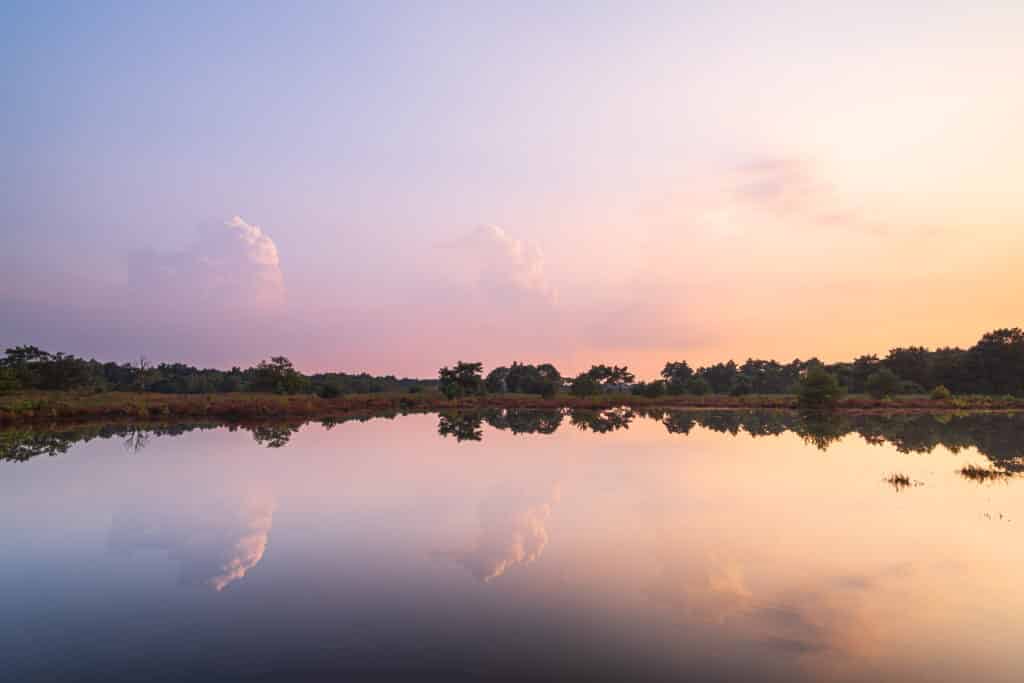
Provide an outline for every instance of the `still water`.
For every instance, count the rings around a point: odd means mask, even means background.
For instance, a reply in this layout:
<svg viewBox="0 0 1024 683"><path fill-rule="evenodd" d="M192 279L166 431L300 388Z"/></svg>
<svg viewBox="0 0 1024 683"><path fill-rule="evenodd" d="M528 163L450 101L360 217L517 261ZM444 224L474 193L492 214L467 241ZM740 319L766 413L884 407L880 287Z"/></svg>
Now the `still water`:
<svg viewBox="0 0 1024 683"><path fill-rule="evenodd" d="M220 680L1017 681L1024 679L1024 480L1018 479L1024 453L1024 418L999 415L848 418L811 422L783 413L635 413L619 410L570 414L411 415L338 424L268 425L245 429L198 425L148 431L122 427L0 432L0 679L14 681Z"/></svg>

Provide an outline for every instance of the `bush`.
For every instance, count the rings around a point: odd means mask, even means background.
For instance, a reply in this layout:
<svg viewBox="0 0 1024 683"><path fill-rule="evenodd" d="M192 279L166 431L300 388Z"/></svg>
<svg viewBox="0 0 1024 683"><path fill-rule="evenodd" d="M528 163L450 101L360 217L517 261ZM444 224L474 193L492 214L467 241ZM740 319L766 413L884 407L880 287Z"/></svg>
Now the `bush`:
<svg viewBox="0 0 1024 683"><path fill-rule="evenodd" d="M925 394L926 392L925 388L917 382L906 380L904 380L899 383L899 393L907 395L918 395Z"/></svg>
<svg viewBox="0 0 1024 683"><path fill-rule="evenodd" d="M632 394L643 396L650 398L657 398L666 395L666 382L662 379L648 383L642 382L637 383L632 389Z"/></svg>
<svg viewBox="0 0 1024 683"><path fill-rule="evenodd" d="M694 377L687 381L686 386L686 392L690 394L701 396L710 393L712 388L709 382L702 377Z"/></svg>
<svg viewBox="0 0 1024 683"><path fill-rule="evenodd" d="M731 388L730 393L733 396L743 396L752 393L752 385L749 379L745 377L740 377Z"/></svg>
<svg viewBox="0 0 1024 683"><path fill-rule="evenodd" d="M420 393L423 391L423 387L420 385L414 385L409 387L408 392L408 393L413 394Z"/></svg>
<svg viewBox="0 0 1024 683"><path fill-rule="evenodd" d="M578 397L587 396L592 396L601 393L601 387L597 381L588 374L584 373L576 377L572 382L570 390L573 395Z"/></svg>
<svg viewBox="0 0 1024 683"><path fill-rule="evenodd" d="M932 400L941 401L946 401L952 399L952 393L949 389L942 385L938 385L933 389L930 396Z"/></svg>
<svg viewBox="0 0 1024 683"><path fill-rule="evenodd" d="M823 367L815 366L810 368L800 382L799 391L799 407L809 410L827 410L835 408L842 394L839 383L835 376L827 372Z"/></svg>
<svg viewBox="0 0 1024 683"><path fill-rule="evenodd" d="M900 386L900 380L897 375L887 368L883 367L869 376L866 383L867 392L874 398L879 399L897 392Z"/></svg>
<svg viewBox="0 0 1024 683"><path fill-rule="evenodd" d="M316 386L316 394L322 398L335 398L341 396L342 393L338 386L333 384L327 384L323 385Z"/></svg>
<svg viewBox="0 0 1024 683"><path fill-rule="evenodd" d="M20 389L20 384L14 371L7 368L0 368L0 393L11 392Z"/></svg>

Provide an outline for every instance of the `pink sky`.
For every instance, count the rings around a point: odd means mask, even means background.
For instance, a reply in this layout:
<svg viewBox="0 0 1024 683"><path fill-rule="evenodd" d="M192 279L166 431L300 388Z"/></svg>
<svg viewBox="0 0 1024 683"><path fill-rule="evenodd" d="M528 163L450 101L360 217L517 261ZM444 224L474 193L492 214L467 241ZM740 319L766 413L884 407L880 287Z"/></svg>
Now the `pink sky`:
<svg viewBox="0 0 1024 683"><path fill-rule="evenodd" d="M205 8L202 22L184 12L124 8L60 23L28 8L10 10L23 30L3 51L14 97L2 138L5 179L0 202L0 345L27 343L108 360L147 357L226 367L285 353L302 368L429 376L456 360L553 362L569 374L599 362L627 364L649 378L669 359L697 364L750 357L847 359L901 345L969 345L990 328L1021 325L1024 202L1019 187L1024 171L1024 91L1019 87L1024 9L1005 2L958 7L910 2L859 6L618 7L536 10L439 9L437 13L307 7L285 16L268 9ZM243 49L225 35L243 35L260 49ZM66 45L61 55L38 51L46 41Z"/></svg>

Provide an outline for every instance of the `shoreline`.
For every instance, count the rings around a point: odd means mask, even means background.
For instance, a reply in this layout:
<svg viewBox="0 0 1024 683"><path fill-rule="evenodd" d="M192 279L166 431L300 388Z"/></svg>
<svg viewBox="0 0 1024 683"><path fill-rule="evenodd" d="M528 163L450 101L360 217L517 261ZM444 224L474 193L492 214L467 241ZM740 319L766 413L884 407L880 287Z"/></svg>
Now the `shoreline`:
<svg viewBox="0 0 1024 683"><path fill-rule="evenodd" d="M313 395L283 395L254 393L176 394L112 392L85 394L67 392L23 392L0 396L0 425L106 420L121 422L209 418L235 422L288 418L322 419L355 417L361 414L419 412L453 412L506 409L529 410L603 410L620 407L672 410L798 410L796 395L763 395L729 396L725 395L645 397L626 394L607 394L589 397L562 395L546 399L537 395L499 394L449 399L437 392L360 394L324 399ZM915 396L874 399L863 395L843 398L833 414L961 413L966 412L1024 412L1024 399L987 396L963 396L944 401Z"/></svg>

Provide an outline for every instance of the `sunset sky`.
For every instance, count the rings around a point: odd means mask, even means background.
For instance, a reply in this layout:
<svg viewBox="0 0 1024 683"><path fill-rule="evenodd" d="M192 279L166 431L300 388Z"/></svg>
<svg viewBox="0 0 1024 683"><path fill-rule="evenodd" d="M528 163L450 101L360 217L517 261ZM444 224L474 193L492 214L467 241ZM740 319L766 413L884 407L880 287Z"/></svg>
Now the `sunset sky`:
<svg viewBox="0 0 1024 683"><path fill-rule="evenodd" d="M990 328L1024 325L1024 2L922 2L693 3L336 3L64 3L6 2L0 7L3 120L0 137L0 345L30 344L110 361L138 358L228 367L283 353L304 371L337 370L424 376L458 360L551 362L570 375L599 362L628 364L642 377L654 376L666 360L688 359L691 365L750 357L846 359L908 344L968 346Z"/></svg>

